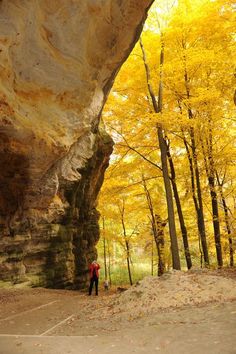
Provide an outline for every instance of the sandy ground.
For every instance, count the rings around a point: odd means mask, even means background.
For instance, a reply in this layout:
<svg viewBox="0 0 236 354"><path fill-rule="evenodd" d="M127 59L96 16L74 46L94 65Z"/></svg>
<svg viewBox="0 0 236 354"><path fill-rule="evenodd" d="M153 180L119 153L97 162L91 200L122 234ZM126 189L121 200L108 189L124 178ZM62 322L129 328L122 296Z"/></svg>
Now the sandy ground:
<svg viewBox="0 0 236 354"><path fill-rule="evenodd" d="M70 291L39 289L0 289L0 354L55 354L94 353L98 354L113 353L182 353L231 353L236 353L236 298L233 293L236 289L236 271L229 272L192 272L187 275L181 272L173 272L161 280L146 278L138 285L131 288L124 293L118 294L113 291L105 292L101 290L98 297L75 291ZM190 293L192 301L184 301L183 292L189 299ZM159 294L156 298L152 294Z"/></svg>

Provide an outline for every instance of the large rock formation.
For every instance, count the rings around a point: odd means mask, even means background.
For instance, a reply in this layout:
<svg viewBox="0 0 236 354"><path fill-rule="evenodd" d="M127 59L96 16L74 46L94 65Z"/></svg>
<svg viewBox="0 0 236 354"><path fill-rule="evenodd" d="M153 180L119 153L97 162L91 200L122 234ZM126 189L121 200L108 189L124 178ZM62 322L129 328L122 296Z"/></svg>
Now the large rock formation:
<svg viewBox="0 0 236 354"><path fill-rule="evenodd" d="M100 133L98 127L100 114L116 74L122 64L127 57L139 36L148 8L154 0L0 0L0 198L0 279L5 280L20 281L29 280L33 283L49 286L64 286L72 284L81 288L87 281L87 262L96 255L95 245L99 237L98 220L99 215L95 208L98 194L112 149L112 140L104 133Z"/></svg>

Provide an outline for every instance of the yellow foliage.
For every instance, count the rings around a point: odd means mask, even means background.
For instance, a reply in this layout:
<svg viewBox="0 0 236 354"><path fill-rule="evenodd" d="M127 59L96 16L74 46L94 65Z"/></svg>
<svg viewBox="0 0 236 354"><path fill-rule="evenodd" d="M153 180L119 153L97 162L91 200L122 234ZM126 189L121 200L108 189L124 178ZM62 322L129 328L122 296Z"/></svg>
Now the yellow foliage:
<svg viewBox="0 0 236 354"><path fill-rule="evenodd" d="M167 215L162 177L160 169L160 153L157 141L157 124L161 124L167 134L176 171L176 179L190 239L192 250L198 249L198 237L194 207L192 199L189 167L183 137L191 144L190 135L191 128L195 133L200 170L208 241L213 253L213 236L210 199L205 166L210 142L212 146L211 154L215 164L214 168L223 184L223 188L229 210L231 229L235 228L235 207L236 189L235 180L236 145L235 147L236 127L235 107L233 102L235 61L235 7L233 1L179 0L178 2L158 1L151 11L142 35L151 77L150 83L158 97L160 45L164 44L163 87L163 113L155 114L148 91L147 80L141 50L138 43L118 75L103 114L103 122L116 143L115 149L100 196L99 206L101 213L110 225L109 238L117 239L122 233L122 228L119 211L122 200L125 204L125 220L129 235L136 226L138 232L133 235L132 242L141 243L142 238L150 238L150 217L142 182L142 175L144 175L153 201L155 212L165 219ZM225 257L228 257L227 238L225 230L225 220L219 193L220 217ZM183 249L180 231L178 229L180 248Z"/></svg>

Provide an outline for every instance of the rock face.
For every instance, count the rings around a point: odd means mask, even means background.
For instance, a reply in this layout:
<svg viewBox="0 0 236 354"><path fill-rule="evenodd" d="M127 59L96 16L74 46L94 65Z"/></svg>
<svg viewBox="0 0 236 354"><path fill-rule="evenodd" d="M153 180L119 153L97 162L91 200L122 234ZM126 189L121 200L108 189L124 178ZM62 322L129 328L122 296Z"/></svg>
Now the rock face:
<svg viewBox="0 0 236 354"><path fill-rule="evenodd" d="M99 216L96 210L96 200L112 149L112 141L104 132L100 133L98 127L100 114L116 74L138 38L149 7L153 0L16 0L0 0L0 211L0 279L18 282L28 280L37 285L61 287L72 285L76 287L83 287L87 279L87 264L96 254L95 245L99 237L98 220Z"/></svg>

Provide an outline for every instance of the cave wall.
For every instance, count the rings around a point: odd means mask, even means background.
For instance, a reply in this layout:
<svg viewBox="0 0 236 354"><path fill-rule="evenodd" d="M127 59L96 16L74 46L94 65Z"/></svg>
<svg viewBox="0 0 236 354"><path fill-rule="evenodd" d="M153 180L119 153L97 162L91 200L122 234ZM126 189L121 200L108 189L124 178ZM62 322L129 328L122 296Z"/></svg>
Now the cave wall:
<svg viewBox="0 0 236 354"><path fill-rule="evenodd" d="M147 11L153 0L20 0L0 0L0 280L18 282L29 281L36 285L62 287L67 286L82 287L87 283L87 262L96 256L95 246L99 236L98 221L99 216L96 210L96 200L112 149L112 143L109 137L98 129L100 114L116 74L122 64L132 49L141 31Z"/></svg>
<svg viewBox="0 0 236 354"><path fill-rule="evenodd" d="M55 207L58 217L48 222L44 220L40 220L36 223L31 223L29 218L27 223L20 223L19 229L14 229L14 233L10 234L3 234L0 241L0 279L4 281L11 281L12 283L29 282L34 286L42 286L60 288L66 287L71 288L81 288L86 287L88 271L87 273L88 260L96 258L96 251L95 246L99 238L99 228L98 226L99 214L96 208L96 202L99 191L103 181L105 169L108 167L110 154L112 154L113 142L109 136L104 132L98 132L96 136L96 140L93 147L94 152L91 158L87 160L85 166L79 170L81 177L79 180L73 181L61 180L57 194L54 198L58 198L68 205L66 209L61 205L60 210L58 206L59 202L55 203Z"/></svg>

